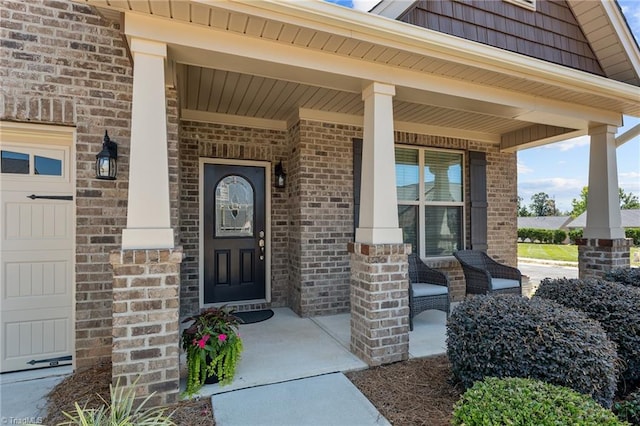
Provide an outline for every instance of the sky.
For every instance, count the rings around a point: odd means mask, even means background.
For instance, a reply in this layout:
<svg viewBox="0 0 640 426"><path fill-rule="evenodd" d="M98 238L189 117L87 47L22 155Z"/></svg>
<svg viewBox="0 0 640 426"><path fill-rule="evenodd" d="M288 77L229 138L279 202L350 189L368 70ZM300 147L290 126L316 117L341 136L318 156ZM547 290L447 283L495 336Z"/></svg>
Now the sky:
<svg viewBox="0 0 640 426"><path fill-rule="evenodd" d="M533 194L544 192L555 200L557 208L562 212L569 212L571 208L571 200L579 198L582 188L588 185L589 137L585 136L539 147L518 151L518 194L523 200L523 205L529 205ZM640 135L617 148L618 184L626 193L632 193L640 198ZM640 41L640 0L617 0L636 39ZM354 9L370 10L379 0L328 0ZM623 126L618 131L619 135L639 123L640 118L625 117Z"/></svg>

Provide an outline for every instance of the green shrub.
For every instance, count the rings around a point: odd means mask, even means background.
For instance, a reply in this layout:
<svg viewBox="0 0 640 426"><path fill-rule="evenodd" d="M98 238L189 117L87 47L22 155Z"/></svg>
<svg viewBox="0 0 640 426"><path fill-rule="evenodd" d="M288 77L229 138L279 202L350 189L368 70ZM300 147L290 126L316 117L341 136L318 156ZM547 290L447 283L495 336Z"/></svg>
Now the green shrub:
<svg viewBox="0 0 640 426"><path fill-rule="evenodd" d="M625 236L626 238L630 238L633 240L633 244L636 246L640 245L640 228L625 228Z"/></svg>
<svg viewBox="0 0 640 426"><path fill-rule="evenodd" d="M524 242L528 239L532 243L538 242L539 243L545 243L552 244L550 243L560 244L565 240L566 236L566 232L561 230L550 230L531 228L519 228L517 232L518 238L520 241Z"/></svg>
<svg viewBox="0 0 640 426"><path fill-rule="evenodd" d="M618 268L609 271L605 273L604 278L605 280L619 283L625 285L637 287L640 287L640 268Z"/></svg>
<svg viewBox="0 0 640 426"><path fill-rule="evenodd" d="M534 297L539 297L552 300L567 307L583 311L589 318L600 322L610 339L617 344L619 356L625 365L621 376L625 382L633 384L640 379L640 290L611 282L592 280L566 279L552 279L546 278L541 283Z"/></svg>
<svg viewBox="0 0 640 426"><path fill-rule="evenodd" d="M523 242L530 237L530 228L518 228L517 231L517 236L519 241Z"/></svg>
<svg viewBox="0 0 640 426"><path fill-rule="evenodd" d="M575 244L575 243L577 239L581 239L583 236L583 230L581 229L573 229L575 230L570 230L568 233L571 244Z"/></svg>
<svg viewBox="0 0 640 426"><path fill-rule="evenodd" d="M476 296L463 302L453 311L447 326L447 354L451 363L454 376L466 389L476 381L488 377L526 377L540 379L553 384L569 387L577 391L591 396L606 407L610 407L615 392L618 367L618 359L615 348L600 325L583 314L541 298L531 300L515 296Z"/></svg>
<svg viewBox="0 0 640 426"><path fill-rule="evenodd" d="M554 230L553 233L553 243L556 244L562 244L567 237L567 233L563 230Z"/></svg>
<svg viewBox="0 0 640 426"><path fill-rule="evenodd" d="M488 378L476 383L462 395L461 399L455 404L452 424L457 425L576 425L626 425L610 411L600 406L591 398L564 387L552 385L541 381L522 378Z"/></svg>
<svg viewBox="0 0 640 426"><path fill-rule="evenodd" d="M634 425L640 425L640 389L627 397L624 401L620 402L616 402L613 407L613 410L620 419L627 421Z"/></svg>

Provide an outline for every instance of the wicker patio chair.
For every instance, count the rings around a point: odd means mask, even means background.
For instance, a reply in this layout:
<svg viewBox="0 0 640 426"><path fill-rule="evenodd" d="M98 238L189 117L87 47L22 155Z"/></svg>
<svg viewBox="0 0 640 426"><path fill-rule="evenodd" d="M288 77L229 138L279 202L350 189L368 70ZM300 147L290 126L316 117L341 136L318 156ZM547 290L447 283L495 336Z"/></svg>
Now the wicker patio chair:
<svg viewBox="0 0 640 426"><path fill-rule="evenodd" d="M454 252L454 255L461 264L465 277L466 283L466 294L522 294L522 280L521 272L516 268L501 264L490 258L485 252L477 250L462 250Z"/></svg>
<svg viewBox="0 0 640 426"><path fill-rule="evenodd" d="M420 313L426 310L434 309L444 311L447 315L448 320L450 307L449 288L449 284L447 276L441 272L431 268L424 264L417 254L411 254L408 256L409 270L409 295L410 317L410 330L413 330L413 318Z"/></svg>

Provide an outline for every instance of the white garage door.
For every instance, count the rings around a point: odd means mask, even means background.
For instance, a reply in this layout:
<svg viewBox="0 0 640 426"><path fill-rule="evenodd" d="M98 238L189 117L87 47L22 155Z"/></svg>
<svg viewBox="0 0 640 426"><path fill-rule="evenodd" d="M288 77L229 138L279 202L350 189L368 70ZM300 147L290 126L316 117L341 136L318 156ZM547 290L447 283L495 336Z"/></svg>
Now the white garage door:
<svg viewBox="0 0 640 426"><path fill-rule="evenodd" d="M1 331L0 344L1 360L0 371L4 372L46 367L70 363L74 345L73 302L74 274L74 211L71 151L73 131L67 128L44 126L39 127L2 123L0 138L0 215L0 289Z"/></svg>

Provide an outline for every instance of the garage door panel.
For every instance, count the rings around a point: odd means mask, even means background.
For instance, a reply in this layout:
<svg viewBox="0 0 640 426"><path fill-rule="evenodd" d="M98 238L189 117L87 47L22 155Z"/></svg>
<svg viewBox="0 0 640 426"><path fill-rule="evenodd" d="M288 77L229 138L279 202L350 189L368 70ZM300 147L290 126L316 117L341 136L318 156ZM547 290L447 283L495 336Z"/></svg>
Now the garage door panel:
<svg viewBox="0 0 640 426"><path fill-rule="evenodd" d="M71 261L64 258L60 260L34 261L12 261L8 259L3 259L3 287L2 302L3 308L20 309L31 309L40 306L61 306L68 305L72 295L71 280Z"/></svg>
<svg viewBox="0 0 640 426"><path fill-rule="evenodd" d="M18 312L3 313L2 317L4 340L3 355L4 363L3 370L18 370L32 367L28 362L32 360L38 360L70 355L72 346L71 325L71 318L67 309L62 308L58 309L43 309Z"/></svg>
<svg viewBox="0 0 640 426"><path fill-rule="evenodd" d="M71 240L70 236L72 232L70 219L73 206L70 201L59 201L55 204L47 204L35 201L20 202L12 201L17 195L13 193L4 197L4 219L2 226L4 227L3 250L27 250L33 248L35 243L39 249L54 249L71 248Z"/></svg>

